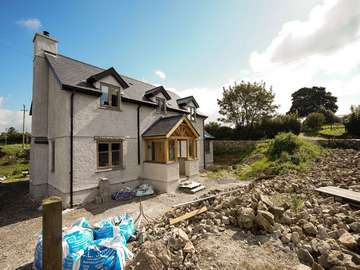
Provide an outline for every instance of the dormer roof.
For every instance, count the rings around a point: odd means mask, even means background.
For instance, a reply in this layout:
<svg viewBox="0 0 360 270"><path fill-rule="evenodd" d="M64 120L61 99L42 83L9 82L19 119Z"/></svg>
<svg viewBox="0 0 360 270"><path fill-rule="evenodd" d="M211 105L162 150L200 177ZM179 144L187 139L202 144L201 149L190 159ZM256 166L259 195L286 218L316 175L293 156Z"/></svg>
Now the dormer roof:
<svg viewBox="0 0 360 270"><path fill-rule="evenodd" d="M193 96L190 96L186 97L177 99L177 104L182 107L188 105L192 102L194 104L196 108L199 108L199 106L194 97Z"/></svg>
<svg viewBox="0 0 360 270"><path fill-rule="evenodd" d="M121 87L125 89L129 87L129 86L127 83L113 67L110 68L105 70L104 70L91 76L87 78L87 82L91 84L104 78L108 76L113 76L116 80L121 86Z"/></svg>
<svg viewBox="0 0 360 270"><path fill-rule="evenodd" d="M148 98L154 97L155 96L159 94L160 93L164 94L162 95L167 99L165 100L170 100L171 98L171 97L168 93L163 86L160 86L156 87L152 89L145 91L145 92L144 96Z"/></svg>

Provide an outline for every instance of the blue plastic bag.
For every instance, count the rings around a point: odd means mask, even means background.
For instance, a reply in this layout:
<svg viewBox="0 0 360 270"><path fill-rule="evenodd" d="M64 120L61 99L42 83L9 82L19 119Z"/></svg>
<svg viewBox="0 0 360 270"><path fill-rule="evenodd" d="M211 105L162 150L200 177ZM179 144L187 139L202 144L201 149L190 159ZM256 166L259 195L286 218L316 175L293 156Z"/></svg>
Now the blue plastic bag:
<svg viewBox="0 0 360 270"><path fill-rule="evenodd" d="M93 235L92 230L76 226L67 231L63 232L62 246L63 252L63 259L69 254L75 253L82 250L86 249L90 244L93 244ZM34 259L34 263L33 265L35 270L42 270L42 235L40 235L36 243Z"/></svg>

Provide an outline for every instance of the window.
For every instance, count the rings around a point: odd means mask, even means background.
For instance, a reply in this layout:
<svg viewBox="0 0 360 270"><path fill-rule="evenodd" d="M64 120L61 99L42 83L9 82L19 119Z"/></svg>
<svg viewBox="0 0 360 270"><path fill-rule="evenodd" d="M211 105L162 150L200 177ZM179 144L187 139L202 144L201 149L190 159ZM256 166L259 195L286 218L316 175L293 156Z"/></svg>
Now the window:
<svg viewBox="0 0 360 270"><path fill-rule="evenodd" d="M100 97L100 104L102 107L106 107L119 108L120 106L120 88L115 86L102 83L101 84L101 91L102 93Z"/></svg>
<svg viewBox="0 0 360 270"><path fill-rule="evenodd" d="M210 141L209 140L205 140L205 153L210 154Z"/></svg>
<svg viewBox="0 0 360 270"><path fill-rule="evenodd" d="M122 143L121 141L118 141L114 142L98 142L97 145L97 150L98 168L102 169L105 168L112 168L121 167L122 165Z"/></svg>
<svg viewBox="0 0 360 270"><path fill-rule="evenodd" d="M146 153L145 158L146 156L146 161L159 162L165 162L165 155L164 148L165 142L163 141L147 141L146 144Z"/></svg>
<svg viewBox="0 0 360 270"><path fill-rule="evenodd" d="M55 141L53 141L55 140L51 141L51 172L55 172Z"/></svg>
<svg viewBox="0 0 360 270"><path fill-rule="evenodd" d="M168 149L169 157L169 161L174 161L175 159L175 140L170 140L168 144L169 151Z"/></svg>
<svg viewBox="0 0 360 270"><path fill-rule="evenodd" d="M188 141L189 145L188 147L189 151L189 158L193 159L197 159L197 141L195 140L190 140Z"/></svg>
<svg viewBox="0 0 360 270"><path fill-rule="evenodd" d="M159 113L164 112L162 113L166 113L166 100L164 98L156 97L157 107L156 111Z"/></svg>
<svg viewBox="0 0 360 270"><path fill-rule="evenodd" d="M188 113L189 111L188 119L192 121L195 121L196 119L196 108L194 107L188 107Z"/></svg>

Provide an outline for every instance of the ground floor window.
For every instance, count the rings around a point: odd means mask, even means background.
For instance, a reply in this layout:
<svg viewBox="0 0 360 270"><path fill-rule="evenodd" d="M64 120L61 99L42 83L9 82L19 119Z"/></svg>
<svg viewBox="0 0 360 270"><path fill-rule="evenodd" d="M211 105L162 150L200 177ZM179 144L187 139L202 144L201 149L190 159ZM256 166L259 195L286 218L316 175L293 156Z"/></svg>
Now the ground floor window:
<svg viewBox="0 0 360 270"><path fill-rule="evenodd" d="M147 141L146 144L146 161L161 162L165 162L165 156L164 152L165 146L164 148L165 142L166 141Z"/></svg>
<svg viewBox="0 0 360 270"><path fill-rule="evenodd" d="M168 144L169 162L170 161L175 161L175 140L170 140Z"/></svg>
<svg viewBox="0 0 360 270"><path fill-rule="evenodd" d="M197 159L197 140L191 140L187 141L189 142L189 158L193 159Z"/></svg>
<svg viewBox="0 0 360 270"><path fill-rule="evenodd" d="M114 168L121 167L122 165L122 141L116 141L108 142L104 141L101 141L97 142L97 166L99 169L110 168Z"/></svg>

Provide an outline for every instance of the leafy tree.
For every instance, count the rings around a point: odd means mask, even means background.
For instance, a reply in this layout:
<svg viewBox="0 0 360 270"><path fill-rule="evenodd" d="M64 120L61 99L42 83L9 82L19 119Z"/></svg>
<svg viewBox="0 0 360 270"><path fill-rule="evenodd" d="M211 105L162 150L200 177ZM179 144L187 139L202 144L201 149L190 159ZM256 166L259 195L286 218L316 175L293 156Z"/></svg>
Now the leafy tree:
<svg viewBox="0 0 360 270"><path fill-rule="evenodd" d="M265 84L266 83L248 82L241 81L241 84L236 84L227 88L223 88L223 97L217 101L220 108L219 112L223 117L218 119L223 122L234 124L236 128L247 126L252 126L265 117L269 117L274 113L278 106L274 104L274 95L271 88L267 91Z"/></svg>
<svg viewBox="0 0 360 270"><path fill-rule="evenodd" d="M311 130L314 131L319 130L324 123L325 123L325 117L322 113L314 112L308 115L304 122L305 129Z"/></svg>
<svg viewBox="0 0 360 270"><path fill-rule="evenodd" d="M340 120L331 110L321 109L320 112L321 113L324 115L325 119L325 123L331 125L336 124L334 123L339 123L340 121Z"/></svg>
<svg viewBox="0 0 360 270"><path fill-rule="evenodd" d="M215 137L215 138L220 140L223 139L232 139L233 137L233 130L231 127L225 126L221 126L220 123L216 122L209 122L209 123L205 125L205 130Z"/></svg>
<svg viewBox="0 0 360 270"><path fill-rule="evenodd" d="M344 122L345 126L347 132L353 135L357 135L360 136L360 105L358 106L351 106L351 113L347 116L346 117Z"/></svg>
<svg viewBox="0 0 360 270"><path fill-rule="evenodd" d="M329 110L335 113L339 107L336 105L337 97L332 96L331 92L326 92L326 89L323 87L315 87L309 88L305 87L300 89L292 94L292 105L290 109L289 113L298 113L299 117L305 117L313 112L319 112L322 110Z"/></svg>

